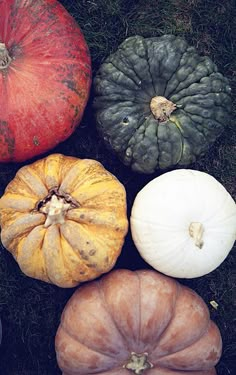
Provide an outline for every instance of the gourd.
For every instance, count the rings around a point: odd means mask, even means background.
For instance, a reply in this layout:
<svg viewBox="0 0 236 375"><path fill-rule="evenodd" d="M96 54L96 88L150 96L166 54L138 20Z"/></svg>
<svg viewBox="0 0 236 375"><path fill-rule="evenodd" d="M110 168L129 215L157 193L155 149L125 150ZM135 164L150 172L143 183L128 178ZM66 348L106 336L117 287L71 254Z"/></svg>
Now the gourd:
<svg viewBox="0 0 236 375"><path fill-rule="evenodd" d="M211 375L216 374L214 367L221 357L222 344L220 332L214 322L210 320L209 311L202 298L192 290L180 284L176 281L153 270L145 270L131 271L117 268L99 279L83 285L77 289L67 303L63 311L60 324L56 333L55 346L58 364L64 375L101 374L112 375L116 374L184 375L188 374L199 375Z"/></svg>
<svg viewBox="0 0 236 375"><path fill-rule="evenodd" d="M187 169L181 169L165 173L151 181L139 191L133 202L130 221L132 237L138 251L145 261L155 269L170 276L184 278L190 278L199 277L211 272L219 266L227 256L232 248L236 237L236 205L233 199L221 183L212 176L204 172Z"/></svg>
<svg viewBox="0 0 236 375"><path fill-rule="evenodd" d="M0 162L23 161L40 154L52 148L69 137L80 122L87 102L91 83L91 62L88 47L80 28L72 17L57 0L2 0L0 4L0 153Z"/></svg>
<svg viewBox="0 0 236 375"><path fill-rule="evenodd" d="M97 71L94 81L94 90L95 94L94 105L98 132L107 146L126 165L131 167L134 171L142 173L152 173L160 169L166 170L176 166L186 167L207 151L229 123L231 115L231 91L227 79L218 71L217 67L209 57L199 55L195 48L188 45L184 39L173 35L166 35L159 37L146 38L139 36L132 36L123 41L116 51L109 55Z"/></svg>
<svg viewBox="0 0 236 375"><path fill-rule="evenodd" d="M128 227L128 223L126 211L126 192L123 185L97 161L90 159L80 159L59 154L54 154L19 169L14 178L7 186L3 195L0 200L0 214L1 236L2 243L6 249L10 251L18 263L22 271L28 276L51 283L61 287L72 287L81 282L93 279L102 274L109 271L114 265L120 253Z"/></svg>

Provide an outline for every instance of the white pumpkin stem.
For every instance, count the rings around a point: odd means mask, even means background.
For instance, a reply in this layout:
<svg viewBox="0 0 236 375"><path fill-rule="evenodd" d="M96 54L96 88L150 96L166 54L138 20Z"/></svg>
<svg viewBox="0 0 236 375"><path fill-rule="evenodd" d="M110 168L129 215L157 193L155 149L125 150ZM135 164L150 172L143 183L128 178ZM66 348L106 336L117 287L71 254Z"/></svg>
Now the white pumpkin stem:
<svg viewBox="0 0 236 375"><path fill-rule="evenodd" d="M189 227L189 232L190 236L194 239L195 245L201 249L203 246L204 245L203 238L204 229L203 225L199 222L192 222Z"/></svg>
<svg viewBox="0 0 236 375"><path fill-rule="evenodd" d="M2 70L8 67L12 60L12 59L9 54L5 44L0 42L0 70Z"/></svg>
<svg viewBox="0 0 236 375"><path fill-rule="evenodd" d="M52 195L51 199L43 206L40 208L40 212L45 213L47 216L44 226L47 227L53 224L61 224L65 222L65 215L66 213L71 207L70 203L64 202L66 201L62 198L55 195Z"/></svg>
<svg viewBox="0 0 236 375"><path fill-rule="evenodd" d="M163 122L167 121L170 117L171 113L176 109L176 104L173 103L164 97L160 96L156 96L154 97L153 97L150 103L150 108L152 113L156 120L160 121L158 122Z"/></svg>
<svg viewBox="0 0 236 375"><path fill-rule="evenodd" d="M151 363L147 360L148 354L148 353L137 354L134 352L132 352L128 363L122 367L132 371L136 374L139 375L143 373L146 369L149 369L153 367L153 364Z"/></svg>

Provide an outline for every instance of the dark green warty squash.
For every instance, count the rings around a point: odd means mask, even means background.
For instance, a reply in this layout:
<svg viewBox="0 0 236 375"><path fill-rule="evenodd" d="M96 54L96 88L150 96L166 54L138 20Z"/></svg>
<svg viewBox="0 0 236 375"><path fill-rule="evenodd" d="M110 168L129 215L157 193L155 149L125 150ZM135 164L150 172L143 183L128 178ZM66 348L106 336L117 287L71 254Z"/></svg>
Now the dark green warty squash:
<svg viewBox="0 0 236 375"><path fill-rule="evenodd" d="M205 153L230 121L231 107L230 89L227 78L222 75L209 57L199 55L195 48L189 45L184 39L171 35L165 35L160 37L146 38L135 36L127 38L114 53L110 55L100 67L94 79L94 88L95 94L94 105L98 131L103 138L107 146L122 160L124 164L141 173L152 173L159 169L165 169L177 166L187 166Z"/></svg>

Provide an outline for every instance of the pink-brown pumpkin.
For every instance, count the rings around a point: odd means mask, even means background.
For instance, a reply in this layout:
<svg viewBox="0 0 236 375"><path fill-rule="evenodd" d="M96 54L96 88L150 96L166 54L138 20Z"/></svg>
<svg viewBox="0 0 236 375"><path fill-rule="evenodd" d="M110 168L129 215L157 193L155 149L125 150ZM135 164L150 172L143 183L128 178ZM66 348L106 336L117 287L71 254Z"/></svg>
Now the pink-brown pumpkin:
<svg viewBox="0 0 236 375"><path fill-rule="evenodd" d="M190 373L196 375L212 375L216 374L215 366L221 356L222 344L220 332L216 325L210 320L209 311L202 298L192 290L180 284L175 280L151 270L140 270L136 271L122 270L113 270L108 274L77 289L64 308L60 324L56 335L55 344L58 364L64 375L94 374L119 375L143 374L148 375L178 375Z"/></svg>

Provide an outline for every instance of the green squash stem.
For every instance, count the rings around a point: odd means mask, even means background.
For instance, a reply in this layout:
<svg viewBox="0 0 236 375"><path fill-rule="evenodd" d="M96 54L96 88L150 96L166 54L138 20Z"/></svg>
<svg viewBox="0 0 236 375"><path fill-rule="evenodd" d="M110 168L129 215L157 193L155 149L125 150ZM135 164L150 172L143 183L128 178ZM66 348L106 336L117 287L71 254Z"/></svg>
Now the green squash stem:
<svg viewBox="0 0 236 375"><path fill-rule="evenodd" d="M176 108L176 104L173 103L164 97L160 96L157 96L153 97L150 103L150 108L154 118L160 122L164 122L169 120L171 114Z"/></svg>

